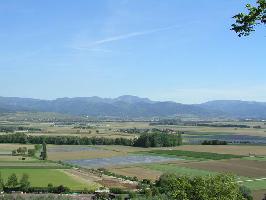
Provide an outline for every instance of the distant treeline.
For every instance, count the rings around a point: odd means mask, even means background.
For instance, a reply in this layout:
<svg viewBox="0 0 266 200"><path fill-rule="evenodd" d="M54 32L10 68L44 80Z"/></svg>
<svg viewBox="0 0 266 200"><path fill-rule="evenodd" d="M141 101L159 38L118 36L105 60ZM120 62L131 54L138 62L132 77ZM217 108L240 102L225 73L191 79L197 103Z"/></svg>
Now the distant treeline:
<svg viewBox="0 0 266 200"><path fill-rule="evenodd" d="M175 135L171 134L157 133L153 133L141 135L140 137L135 139L119 138L92 137L65 136L37 136L27 135L23 133L16 133L14 134L8 134L0 135L0 143L9 143L32 144L42 144L44 141L46 144L65 145L122 145L126 146L149 147L163 147L176 146L182 144L182 138L181 134Z"/></svg>
<svg viewBox="0 0 266 200"><path fill-rule="evenodd" d="M198 123L194 125L199 126L214 127L221 127L228 128L226 127L231 128L251 128L250 126L246 125L230 124L210 124L202 123Z"/></svg>
<svg viewBox="0 0 266 200"><path fill-rule="evenodd" d="M152 122L151 121L150 125L178 125L182 122L181 121L180 119L163 119L158 121Z"/></svg>
<svg viewBox="0 0 266 200"><path fill-rule="evenodd" d="M126 133L131 134L140 134L147 133L151 130L150 129L146 129L136 128L120 128L122 129L118 129L118 132Z"/></svg>
<svg viewBox="0 0 266 200"><path fill-rule="evenodd" d="M213 140L206 140L202 142L202 145L226 145L229 143L227 141Z"/></svg>
<svg viewBox="0 0 266 200"><path fill-rule="evenodd" d="M27 131L31 132L38 131L38 132L42 130L43 129L31 127L27 127L19 126L20 127L14 126L0 126L0 132L4 132L7 133L11 132L12 133L16 131Z"/></svg>

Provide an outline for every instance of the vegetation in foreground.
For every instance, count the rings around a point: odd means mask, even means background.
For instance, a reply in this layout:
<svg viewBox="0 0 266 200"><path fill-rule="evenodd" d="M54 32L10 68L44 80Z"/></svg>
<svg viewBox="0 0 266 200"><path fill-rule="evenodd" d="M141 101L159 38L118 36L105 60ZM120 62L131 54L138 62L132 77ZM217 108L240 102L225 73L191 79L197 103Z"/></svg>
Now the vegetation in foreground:
<svg viewBox="0 0 266 200"><path fill-rule="evenodd" d="M47 187L48 184L52 184L54 186L58 186L63 185L71 189L72 190L84 190L82 189L86 188L89 190L96 189L96 185L92 183L90 184L83 183L69 176L61 170L55 169L13 169L5 168L7 169L2 169L0 170L4 184L8 183L8 182L9 177L14 173L19 181L23 176L23 174L27 174L29 175L28 179L31 184L32 187Z"/></svg>
<svg viewBox="0 0 266 200"><path fill-rule="evenodd" d="M163 174L160 178L154 185L148 182L147 183L142 185L142 192L150 199L157 199L190 200L194 199L201 200L212 200L216 199L227 200L251 200L252 198L250 190L246 188L242 187L237 184L234 176L223 174L216 175L204 177L197 176L195 177L178 176L174 174Z"/></svg>

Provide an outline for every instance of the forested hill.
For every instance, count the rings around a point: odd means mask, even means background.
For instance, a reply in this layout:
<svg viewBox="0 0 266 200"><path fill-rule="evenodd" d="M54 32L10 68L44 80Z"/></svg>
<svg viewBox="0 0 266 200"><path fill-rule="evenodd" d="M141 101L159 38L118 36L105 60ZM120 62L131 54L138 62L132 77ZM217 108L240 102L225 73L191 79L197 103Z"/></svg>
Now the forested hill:
<svg viewBox="0 0 266 200"><path fill-rule="evenodd" d="M7 97L0 97L0 112L53 112L80 116L109 117L120 117L122 118L127 117L131 118L144 117L162 117L180 115L187 115L203 117L218 117L241 118L266 118L266 103L239 101L213 101L201 104L187 105L189 104L182 104L174 102L166 102L152 101L146 98L141 98L134 96L127 95L116 98L85 97L69 98L61 98L53 100L44 100L27 98Z"/></svg>

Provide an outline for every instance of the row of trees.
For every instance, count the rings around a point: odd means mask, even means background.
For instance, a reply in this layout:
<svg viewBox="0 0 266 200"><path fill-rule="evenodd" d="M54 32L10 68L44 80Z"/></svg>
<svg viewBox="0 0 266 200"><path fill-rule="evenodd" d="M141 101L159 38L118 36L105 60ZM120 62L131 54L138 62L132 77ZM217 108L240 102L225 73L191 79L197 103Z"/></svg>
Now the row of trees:
<svg viewBox="0 0 266 200"><path fill-rule="evenodd" d="M25 156L34 157L36 153L40 151L42 148L43 147L39 144L35 144L33 149L29 149L26 147L20 147L14 150L12 150L12 156Z"/></svg>
<svg viewBox="0 0 266 200"><path fill-rule="evenodd" d="M213 140L206 140L202 142L202 145L227 145L228 144L227 141Z"/></svg>
<svg viewBox="0 0 266 200"><path fill-rule="evenodd" d="M67 136L37 136L27 135L23 133L10 134L0 135L0 143L15 143L28 144L26 143L33 144L42 144L45 142L46 144L67 145L123 145L127 146L150 147L164 147L182 145L182 136L180 132L177 136L176 134L157 133L150 133L144 134L139 137L135 139L119 138L108 138L100 137L102 138L93 137L89 137Z"/></svg>
<svg viewBox="0 0 266 200"><path fill-rule="evenodd" d="M39 132L43 130L39 128L29 127L17 126L19 127L15 126L0 126L0 132L12 133L16 131L22 131L35 132Z"/></svg>

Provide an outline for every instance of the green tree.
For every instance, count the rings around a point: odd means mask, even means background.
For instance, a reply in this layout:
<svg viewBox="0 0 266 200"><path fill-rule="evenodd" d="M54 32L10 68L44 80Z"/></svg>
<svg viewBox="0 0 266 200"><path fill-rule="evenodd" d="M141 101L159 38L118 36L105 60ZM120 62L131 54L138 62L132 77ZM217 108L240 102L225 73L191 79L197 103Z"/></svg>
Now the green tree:
<svg viewBox="0 0 266 200"><path fill-rule="evenodd" d="M46 144L47 143L43 142L42 147L42 151L40 156L42 160L47 160L47 156L48 158L47 153L47 149Z"/></svg>
<svg viewBox="0 0 266 200"><path fill-rule="evenodd" d="M178 131L178 140L177 138L178 142L178 145L182 145L183 141L182 136L182 132L180 131Z"/></svg>
<svg viewBox="0 0 266 200"><path fill-rule="evenodd" d="M20 187L22 191L27 192L30 187L30 183L28 174L23 174L20 180Z"/></svg>
<svg viewBox="0 0 266 200"><path fill-rule="evenodd" d="M4 188L4 182L0 171L0 192L2 192Z"/></svg>
<svg viewBox="0 0 266 200"><path fill-rule="evenodd" d="M254 31L256 26L260 24L266 24L266 0L257 0L257 2L256 6L253 6L249 4L245 5L248 11L247 15L246 13L240 13L234 16L233 18L236 20L234 24L232 24L232 30L236 32L237 33L239 37L251 35L249 34Z"/></svg>
<svg viewBox="0 0 266 200"><path fill-rule="evenodd" d="M20 147L17 149L17 153L23 155L25 155L27 151L27 148L25 147Z"/></svg>
<svg viewBox="0 0 266 200"><path fill-rule="evenodd" d="M28 152L28 156L33 157L35 156L36 150L34 149L29 149Z"/></svg>
<svg viewBox="0 0 266 200"><path fill-rule="evenodd" d="M8 187L13 188L17 187L18 185L18 181L17 177L15 173L12 173L8 178L7 185Z"/></svg>
<svg viewBox="0 0 266 200"><path fill-rule="evenodd" d="M16 156L17 154L17 150L12 150L12 156Z"/></svg>
<svg viewBox="0 0 266 200"><path fill-rule="evenodd" d="M37 152L41 150L42 146L39 144L35 144L34 147L35 151Z"/></svg>

